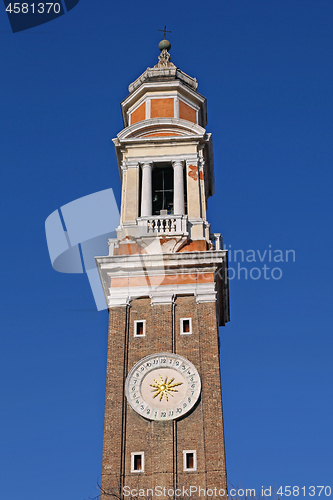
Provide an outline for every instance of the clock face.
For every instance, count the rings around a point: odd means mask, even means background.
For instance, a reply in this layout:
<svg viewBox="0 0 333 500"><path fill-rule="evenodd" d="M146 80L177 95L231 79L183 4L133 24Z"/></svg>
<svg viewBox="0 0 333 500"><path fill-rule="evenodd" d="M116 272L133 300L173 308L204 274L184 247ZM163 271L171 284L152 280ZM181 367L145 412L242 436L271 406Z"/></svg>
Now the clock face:
<svg viewBox="0 0 333 500"><path fill-rule="evenodd" d="M130 371L127 377L125 386L126 396L129 404L135 411L145 418L151 420L170 420L180 418L193 408L199 397L201 389L201 383L199 374L193 364L183 357L172 353L160 353L147 356L138 362Z"/></svg>

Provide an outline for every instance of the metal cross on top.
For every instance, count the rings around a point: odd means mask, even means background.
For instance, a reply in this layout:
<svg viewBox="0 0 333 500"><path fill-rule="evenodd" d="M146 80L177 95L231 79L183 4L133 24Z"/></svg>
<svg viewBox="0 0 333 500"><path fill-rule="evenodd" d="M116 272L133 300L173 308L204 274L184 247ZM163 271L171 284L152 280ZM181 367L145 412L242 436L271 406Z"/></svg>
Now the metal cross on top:
<svg viewBox="0 0 333 500"><path fill-rule="evenodd" d="M166 24L163 30L157 30L162 32L164 32L164 40L166 36L166 33L171 33L171 31L166 30Z"/></svg>

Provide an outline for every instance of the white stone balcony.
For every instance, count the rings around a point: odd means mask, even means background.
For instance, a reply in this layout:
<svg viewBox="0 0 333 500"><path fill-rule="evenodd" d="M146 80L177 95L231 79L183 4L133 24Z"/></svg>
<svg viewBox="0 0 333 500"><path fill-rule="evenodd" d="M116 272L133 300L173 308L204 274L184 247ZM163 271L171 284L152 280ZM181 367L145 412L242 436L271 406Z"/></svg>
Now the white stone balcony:
<svg viewBox="0 0 333 500"><path fill-rule="evenodd" d="M154 215L149 216L143 216L136 219L139 231L138 232L139 236L143 236L150 235L148 236L163 235L188 235L187 223L188 219L187 215Z"/></svg>

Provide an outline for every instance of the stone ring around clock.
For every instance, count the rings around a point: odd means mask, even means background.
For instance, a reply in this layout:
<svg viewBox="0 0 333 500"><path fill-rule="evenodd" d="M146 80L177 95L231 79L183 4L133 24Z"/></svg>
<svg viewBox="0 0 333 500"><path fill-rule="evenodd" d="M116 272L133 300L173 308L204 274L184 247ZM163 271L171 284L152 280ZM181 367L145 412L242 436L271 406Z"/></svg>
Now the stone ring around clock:
<svg viewBox="0 0 333 500"><path fill-rule="evenodd" d="M143 417L149 420L172 420L180 418L189 412L196 403L200 395L201 389L201 382L199 374L194 365L182 356L172 353L158 353L147 356L134 365L127 376L125 386L125 392L129 405L139 414Z"/></svg>

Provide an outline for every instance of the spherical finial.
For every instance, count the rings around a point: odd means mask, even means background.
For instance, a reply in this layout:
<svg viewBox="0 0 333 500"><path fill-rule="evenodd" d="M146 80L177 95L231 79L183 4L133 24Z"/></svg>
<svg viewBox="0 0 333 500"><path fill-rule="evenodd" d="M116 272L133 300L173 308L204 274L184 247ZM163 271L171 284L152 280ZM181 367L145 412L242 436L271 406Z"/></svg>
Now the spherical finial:
<svg viewBox="0 0 333 500"><path fill-rule="evenodd" d="M165 48L168 52L171 48L171 44L168 40L164 39L159 43L159 45L158 46L160 51L164 50Z"/></svg>

